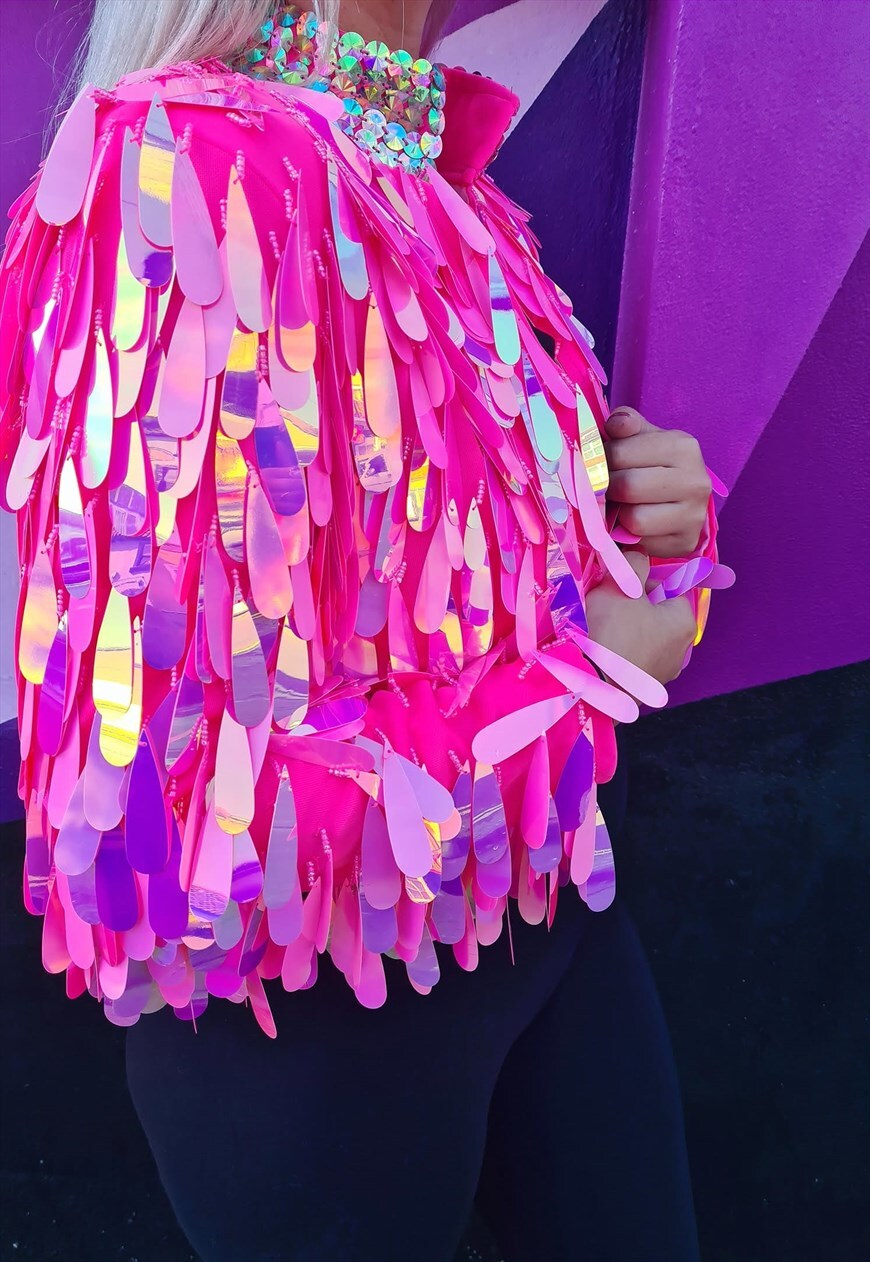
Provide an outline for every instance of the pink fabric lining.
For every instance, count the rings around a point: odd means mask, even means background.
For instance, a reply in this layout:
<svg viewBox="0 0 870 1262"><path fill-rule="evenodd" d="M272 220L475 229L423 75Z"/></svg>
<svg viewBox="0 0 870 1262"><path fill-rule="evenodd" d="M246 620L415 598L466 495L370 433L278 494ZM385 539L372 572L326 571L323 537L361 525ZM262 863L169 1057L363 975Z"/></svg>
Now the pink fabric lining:
<svg viewBox="0 0 870 1262"><path fill-rule="evenodd" d="M446 125L442 136L443 148L437 164L439 172L453 185L465 187L471 185L493 159L520 104L518 97L506 87L487 77L457 68L444 68L447 100Z"/></svg>

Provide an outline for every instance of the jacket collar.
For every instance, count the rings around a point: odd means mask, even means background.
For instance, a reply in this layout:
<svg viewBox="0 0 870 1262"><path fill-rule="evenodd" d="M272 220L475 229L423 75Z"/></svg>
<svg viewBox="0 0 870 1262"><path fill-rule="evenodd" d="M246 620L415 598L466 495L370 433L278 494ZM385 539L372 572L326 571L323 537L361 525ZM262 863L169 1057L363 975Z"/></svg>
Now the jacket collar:
<svg viewBox="0 0 870 1262"><path fill-rule="evenodd" d="M476 179L496 156L511 122L519 107L519 99L511 90L494 80L461 68L443 67L446 89L445 126L442 135L442 150L436 164L439 171L451 184L466 187Z"/></svg>
<svg viewBox="0 0 870 1262"><path fill-rule="evenodd" d="M374 41L366 42L355 32L340 32L327 51L323 47L316 17L294 4L283 2L232 61L233 67L255 78L309 86L340 98L344 109L335 123L358 145L389 164L417 172L434 163L448 181L461 187L472 183L494 157L520 102L510 90L490 79L459 68L447 68Z"/></svg>

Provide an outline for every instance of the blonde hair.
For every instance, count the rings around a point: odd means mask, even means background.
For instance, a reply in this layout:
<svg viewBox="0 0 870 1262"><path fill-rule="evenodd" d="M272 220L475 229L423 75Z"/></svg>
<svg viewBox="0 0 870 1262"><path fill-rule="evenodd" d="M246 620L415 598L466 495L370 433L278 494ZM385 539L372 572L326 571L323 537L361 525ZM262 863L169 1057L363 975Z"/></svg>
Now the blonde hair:
<svg viewBox="0 0 870 1262"><path fill-rule="evenodd" d="M226 59L242 48L277 7L277 0L96 0L93 16L80 52L75 76L79 86L88 83L109 89L124 75L145 68L158 68L182 62L203 60L212 57ZM340 0L314 0L311 5L320 22L327 24L326 38L320 41L322 50L328 52L337 23Z"/></svg>

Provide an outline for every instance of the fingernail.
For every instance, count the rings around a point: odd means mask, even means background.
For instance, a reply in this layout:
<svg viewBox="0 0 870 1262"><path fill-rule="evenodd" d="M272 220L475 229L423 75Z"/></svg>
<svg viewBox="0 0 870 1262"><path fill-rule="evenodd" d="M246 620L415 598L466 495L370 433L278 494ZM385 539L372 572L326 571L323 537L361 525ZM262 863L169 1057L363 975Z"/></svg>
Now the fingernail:
<svg viewBox="0 0 870 1262"><path fill-rule="evenodd" d="M606 422L606 426L609 430L613 425L617 428L627 423L630 419L630 413L623 409L618 409L611 413Z"/></svg>

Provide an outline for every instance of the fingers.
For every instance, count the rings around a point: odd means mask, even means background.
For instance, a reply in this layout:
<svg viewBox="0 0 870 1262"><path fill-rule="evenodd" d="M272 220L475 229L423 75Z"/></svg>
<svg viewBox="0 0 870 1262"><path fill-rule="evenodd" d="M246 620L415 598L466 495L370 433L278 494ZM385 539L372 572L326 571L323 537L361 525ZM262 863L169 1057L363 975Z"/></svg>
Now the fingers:
<svg viewBox="0 0 870 1262"><path fill-rule="evenodd" d="M691 435L682 431L658 429L651 427L627 436L613 437L606 448L608 466L610 470L650 467L666 467L705 472L703 459L697 440Z"/></svg>
<svg viewBox="0 0 870 1262"><path fill-rule="evenodd" d="M664 601L657 608L663 615L669 619L681 658L694 640L697 629L697 624L691 603L686 596L679 596Z"/></svg>
<svg viewBox="0 0 870 1262"><path fill-rule="evenodd" d="M615 470L611 473L607 496L609 500L623 504L645 504L678 503L685 501L693 492L692 480L686 476L683 470L658 466Z"/></svg>
<svg viewBox="0 0 870 1262"><path fill-rule="evenodd" d="M653 431L657 428L652 425L635 409L628 407L620 407L612 412L606 422L606 428L608 435L612 438L626 438L647 431Z"/></svg>
<svg viewBox="0 0 870 1262"><path fill-rule="evenodd" d="M684 533L645 537L639 546L643 547L650 556L664 561L689 557L696 550L700 533L692 540Z"/></svg>
<svg viewBox="0 0 870 1262"><path fill-rule="evenodd" d="M693 640L697 630L697 623L692 604L686 595L672 597L662 603L671 608L672 616L681 626L687 641L686 647Z"/></svg>
<svg viewBox="0 0 870 1262"><path fill-rule="evenodd" d="M619 520L622 527L641 538L640 548L656 557L672 557L688 555L696 548L705 522L710 491L709 478L702 464L695 468L658 466L620 468L611 472L607 495L609 502L619 506ZM663 433L658 435L639 435L634 438L611 443L611 447L624 447L648 438L672 437Z"/></svg>
<svg viewBox="0 0 870 1262"><path fill-rule="evenodd" d="M650 539L685 534L686 517L684 505L675 503L642 503L640 504L621 504L619 511L619 522L631 532L642 538L644 551L649 551Z"/></svg>
<svg viewBox="0 0 870 1262"><path fill-rule="evenodd" d="M662 559L675 559L691 555L698 546L703 524L687 524L684 514L679 511L672 516L674 506L667 505L621 506L618 519L631 533L640 536L640 541L632 546L650 556ZM651 529L643 529L648 524ZM656 510L666 510L660 513Z"/></svg>

